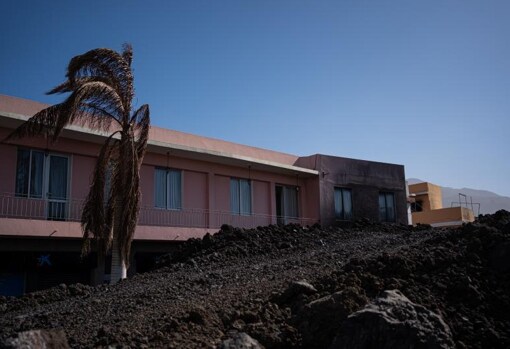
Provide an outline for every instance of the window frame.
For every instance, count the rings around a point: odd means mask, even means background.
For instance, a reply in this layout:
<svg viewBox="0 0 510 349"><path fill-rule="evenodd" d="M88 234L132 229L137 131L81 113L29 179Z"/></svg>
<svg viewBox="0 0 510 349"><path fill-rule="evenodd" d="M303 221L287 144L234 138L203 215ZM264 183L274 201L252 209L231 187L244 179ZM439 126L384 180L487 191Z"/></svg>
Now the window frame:
<svg viewBox="0 0 510 349"><path fill-rule="evenodd" d="M154 175L154 207L157 209L173 211L181 211L183 208L183 170L174 168L160 167L155 166ZM179 201L177 207L171 207L170 192L170 187L169 182L171 177L170 176L171 173L179 173ZM158 187L158 182L156 179L158 171L165 171L165 185L164 196L165 206L158 206L158 198L156 194L161 191Z"/></svg>
<svg viewBox="0 0 510 349"><path fill-rule="evenodd" d="M352 221L354 216L353 211L352 188L336 186L334 188L334 199L333 197L334 205L334 215L336 220L343 221ZM345 205L344 198L345 200L344 192L349 192L350 206L350 212L348 216L345 209ZM339 192L342 205L342 209L340 214L337 214L337 202L336 198L337 192Z"/></svg>

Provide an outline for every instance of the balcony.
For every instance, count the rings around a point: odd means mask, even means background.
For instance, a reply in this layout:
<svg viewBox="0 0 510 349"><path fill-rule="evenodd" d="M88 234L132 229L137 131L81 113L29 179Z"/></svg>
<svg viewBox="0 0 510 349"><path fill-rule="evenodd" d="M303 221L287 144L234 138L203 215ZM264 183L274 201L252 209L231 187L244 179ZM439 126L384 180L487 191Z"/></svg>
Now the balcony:
<svg viewBox="0 0 510 349"><path fill-rule="evenodd" d="M191 228L218 229L225 223L236 227L247 228L252 228L274 224L282 219L285 223L293 223L303 225L312 225L318 221L314 219L295 217L278 217L271 215L256 214L246 215L234 215L229 212L215 210L195 209L168 210L145 206L140 208L138 226L151 227L168 227ZM80 222L84 200L70 199L62 201L20 197L10 194L1 194L0 199L0 218L21 219L53 221Z"/></svg>
<svg viewBox="0 0 510 349"><path fill-rule="evenodd" d="M412 213L412 220L413 224L429 224L435 227L455 226L459 226L464 223L473 222L475 218L472 210L468 208L464 207L456 206L458 207L443 208L425 211L415 212Z"/></svg>

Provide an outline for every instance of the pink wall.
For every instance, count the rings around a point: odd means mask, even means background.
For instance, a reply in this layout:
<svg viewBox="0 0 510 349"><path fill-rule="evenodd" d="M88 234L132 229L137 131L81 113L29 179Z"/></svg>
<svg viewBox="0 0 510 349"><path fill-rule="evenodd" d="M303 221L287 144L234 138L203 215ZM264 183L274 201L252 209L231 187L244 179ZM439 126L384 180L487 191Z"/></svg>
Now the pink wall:
<svg viewBox="0 0 510 349"><path fill-rule="evenodd" d="M183 208L209 208L226 212L230 211L230 177L247 178L252 177L254 184L253 191L254 213L261 214L274 214L271 210L271 191L274 191L274 183L289 185L296 185L296 177L259 171L249 171L248 168L243 168L169 156L163 154L147 153L144 159L144 166L142 166L141 181L143 195L143 204L148 206L153 205L154 177L153 170L154 166L171 168L183 170ZM212 174L213 178L212 182L213 186L210 191L213 207L209 207L208 200L209 191L208 184L208 173Z"/></svg>
<svg viewBox="0 0 510 349"><path fill-rule="evenodd" d="M15 189L16 169L16 164L17 152L16 148L11 146L0 144L0 194L5 193L14 193Z"/></svg>
<svg viewBox="0 0 510 349"><path fill-rule="evenodd" d="M182 204L184 209L192 208L199 209L208 209L208 195L207 174L198 172L188 171L183 171L182 177L183 185L183 200Z"/></svg>
<svg viewBox="0 0 510 349"><path fill-rule="evenodd" d="M141 201L141 207L154 207L155 202L154 195L155 187L154 180L154 176L155 168L152 166L142 165L140 171L140 179L141 177L140 185L140 189L142 194Z"/></svg>
<svg viewBox="0 0 510 349"><path fill-rule="evenodd" d="M182 199L183 209L190 209L194 208L198 209L208 209L208 197L207 174L199 172L187 170L183 170L182 175L183 195ZM155 171L155 167L166 167L166 162L160 163L163 157L155 156L157 154L147 154L147 158L152 158L153 161L151 165L147 164L142 165L140 172L141 183L140 183L142 195L142 206L149 207L154 207L154 197L155 185L154 181ZM175 166L171 168L182 169ZM174 160L171 164L175 165Z"/></svg>
<svg viewBox="0 0 510 349"><path fill-rule="evenodd" d="M79 222L46 221L42 220L16 219L2 218L0 221L0 236L19 236L42 237L55 239L64 238L73 238L80 239L83 235L81 227ZM146 240L183 241L192 238L198 238L202 237L207 233L215 233L218 229L191 228L181 227L138 226L133 240Z"/></svg>
<svg viewBox="0 0 510 349"><path fill-rule="evenodd" d="M299 180L300 190L299 197L300 213L302 217L316 219L318 220L320 216L319 201L320 203L319 182L318 177L310 178Z"/></svg>
<svg viewBox="0 0 510 349"><path fill-rule="evenodd" d="M252 190L253 212L255 214L259 214L270 215L272 214L271 209L272 205L271 204L271 200L270 183L266 182L258 181L252 181Z"/></svg>
<svg viewBox="0 0 510 349"><path fill-rule="evenodd" d="M89 191L92 180L93 173L95 165L95 158L87 156L76 155L72 155L72 160L71 179L70 178L71 185L71 193L72 198L79 199L87 198L86 197Z"/></svg>
<svg viewBox="0 0 510 349"><path fill-rule="evenodd" d="M214 199L215 209L221 211L226 211L226 212L230 211L230 177L216 175L215 178L215 188L214 186L215 192Z"/></svg>
<svg viewBox="0 0 510 349"><path fill-rule="evenodd" d="M230 178L234 177L247 179L251 178L253 182L253 214L276 215L274 191L275 184L294 186L298 183L300 187L299 200L299 211L301 216L307 218L318 219L319 215L318 204L319 200L318 179L314 177L307 179L300 179L293 175L286 175L233 166L182 158L171 155L147 153L144 159L145 166L156 166L167 167L184 170L183 175L183 181L185 188L183 195L183 203L185 208L191 208L189 199L198 194L197 203L200 207L209 208L213 210L230 212ZM211 173L212 178L210 194L210 206L208 200L208 173ZM142 174L142 184L147 181L153 181L153 174L148 177ZM203 173L200 179L196 175L189 178L191 173ZM152 184L144 187L153 188Z"/></svg>

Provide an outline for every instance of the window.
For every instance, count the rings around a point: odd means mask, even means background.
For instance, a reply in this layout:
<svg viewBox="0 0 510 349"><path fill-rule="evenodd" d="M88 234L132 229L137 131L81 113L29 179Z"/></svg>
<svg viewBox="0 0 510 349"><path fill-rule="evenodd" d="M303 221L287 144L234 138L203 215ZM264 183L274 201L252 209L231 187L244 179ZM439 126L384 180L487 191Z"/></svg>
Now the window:
<svg viewBox="0 0 510 349"><path fill-rule="evenodd" d="M44 152L26 149L18 149L17 158L16 185L15 192L16 196L35 198L42 198L43 188L44 160Z"/></svg>
<svg viewBox="0 0 510 349"><path fill-rule="evenodd" d="M159 208L178 210L182 208L182 185L181 187L182 174L180 170L164 169L156 168L155 173L155 206Z"/></svg>
<svg viewBox="0 0 510 349"><path fill-rule="evenodd" d="M411 212L422 212L423 210L423 201L419 200L421 201L412 202L411 205Z"/></svg>
<svg viewBox="0 0 510 349"><path fill-rule="evenodd" d="M251 215L251 185L250 181L245 179L231 178L230 185L231 209L231 213L239 215Z"/></svg>
<svg viewBox="0 0 510 349"><path fill-rule="evenodd" d="M335 188L334 195L335 217L340 220L352 220L352 194L351 189L343 188Z"/></svg>
<svg viewBox="0 0 510 349"><path fill-rule="evenodd" d="M395 202L393 193L379 193L379 213L380 221L387 222L395 222Z"/></svg>

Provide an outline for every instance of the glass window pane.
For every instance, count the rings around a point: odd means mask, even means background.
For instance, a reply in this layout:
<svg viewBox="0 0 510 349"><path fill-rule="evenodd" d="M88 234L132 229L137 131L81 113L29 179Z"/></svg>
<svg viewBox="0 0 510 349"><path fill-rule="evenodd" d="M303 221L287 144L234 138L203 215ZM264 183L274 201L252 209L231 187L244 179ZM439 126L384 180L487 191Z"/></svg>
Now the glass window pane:
<svg viewBox="0 0 510 349"><path fill-rule="evenodd" d="M36 151L32 151L31 167L30 184L30 196L37 198L42 198L43 184L44 162L44 158L45 156L43 152ZM65 189L67 192L67 158L65 158L66 162L65 185Z"/></svg>
<svg viewBox="0 0 510 349"><path fill-rule="evenodd" d="M160 169L156 169L155 172L155 206L161 208L165 208L167 207L166 200L167 191L166 170Z"/></svg>
<svg viewBox="0 0 510 349"><path fill-rule="evenodd" d="M381 193L379 195L379 215L380 221L385 221L386 219L386 203L385 194Z"/></svg>
<svg viewBox="0 0 510 349"><path fill-rule="evenodd" d="M344 212L343 219L347 220L351 220L352 218L352 199L351 190L349 189L343 189L342 192L343 206Z"/></svg>
<svg viewBox="0 0 510 349"><path fill-rule="evenodd" d="M393 193L387 193L386 196L386 208L387 206L386 215L386 220L390 222L394 222L395 220L395 212L394 201L394 197Z"/></svg>
<svg viewBox="0 0 510 349"><path fill-rule="evenodd" d="M27 196L28 194L29 175L30 159L30 150L18 149L17 156L17 162L16 183L15 194L18 196Z"/></svg>
<svg viewBox="0 0 510 349"><path fill-rule="evenodd" d="M169 197L168 208L173 209L181 209L181 171L171 170L168 173L168 179Z"/></svg>
<svg viewBox="0 0 510 349"><path fill-rule="evenodd" d="M251 188L250 181L241 179L243 180L240 180L240 213L246 215L252 214L251 213Z"/></svg>
<svg viewBox="0 0 510 349"><path fill-rule="evenodd" d="M345 188L335 188L334 194L335 216L337 219L344 220L348 220L352 219L352 200L351 189Z"/></svg>
<svg viewBox="0 0 510 349"><path fill-rule="evenodd" d="M234 179L232 178L230 182L230 190L231 212L234 214L239 214L240 212L240 202L239 181L238 179Z"/></svg>
<svg viewBox="0 0 510 349"><path fill-rule="evenodd" d="M55 156L50 156L50 167L49 171L48 192L48 199L67 200L67 183L68 161L67 157ZM32 166L32 179L38 176L36 166ZM31 195L36 195L36 192L34 190L35 186L31 186ZM36 154L37 153L33 152L32 159L36 158ZM35 167L36 171L33 171ZM42 179L42 173L41 176Z"/></svg>
<svg viewBox="0 0 510 349"><path fill-rule="evenodd" d="M336 218L341 219L343 219L344 211L342 200L342 192L341 188L335 188L334 193L334 200L335 214Z"/></svg>
<svg viewBox="0 0 510 349"><path fill-rule="evenodd" d="M394 193L379 193L379 204L380 220L388 222L395 222L396 218L395 206Z"/></svg>
<svg viewBox="0 0 510 349"><path fill-rule="evenodd" d="M298 209L297 192L296 188L292 187L285 187L284 190L284 216L289 217L298 217Z"/></svg>

